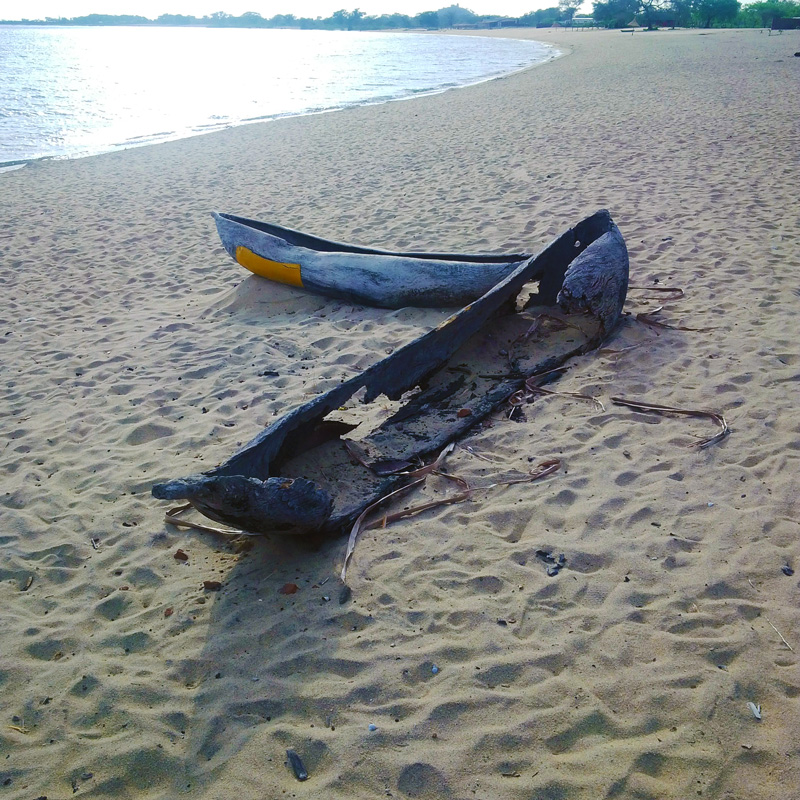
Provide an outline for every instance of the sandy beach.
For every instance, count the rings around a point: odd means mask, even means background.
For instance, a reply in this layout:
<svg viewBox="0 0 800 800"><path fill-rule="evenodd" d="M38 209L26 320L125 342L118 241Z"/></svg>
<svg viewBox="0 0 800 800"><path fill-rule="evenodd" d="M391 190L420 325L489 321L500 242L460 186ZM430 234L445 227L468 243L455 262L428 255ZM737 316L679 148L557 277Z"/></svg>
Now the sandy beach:
<svg viewBox="0 0 800 800"><path fill-rule="evenodd" d="M800 419L800 123L800 37L739 30L638 33L523 30L513 33L558 45L565 57L506 78L429 97L238 128L185 140L79 160L43 162L0 175L0 277L4 442L0 459L0 603L4 609L0 648L0 799L371 798L597 800L601 798L767 800L800 796ZM645 289L630 290L625 320L601 351L577 359L553 389L593 395L605 408L563 395L537 399L517 422L501 409L448 457L448 470L478 484L556 456L564 467L540 482L503 487L363 535L348 572L353 597L340 603L338 580L346 539L316 544L279 537L232 539L166 526L151 484L211 468L281 414L364 368L446 318L448 310L363 308L270 284L243 271L221 249L209 211L220 210L275 222L339 240L400 250L532 252L597 208L608 208L629 244L632 286L680 287L683 297L667 302ZM726 440L702 450L690 445L717 431L708 419L640 413L610 403L613 395L724 414L732 430ZM566 568L549 578L538 549L565 553ZM311 777L298 783L286 761L287 747L300 753ZM433 479L405 504L452 490Z"/></svg>

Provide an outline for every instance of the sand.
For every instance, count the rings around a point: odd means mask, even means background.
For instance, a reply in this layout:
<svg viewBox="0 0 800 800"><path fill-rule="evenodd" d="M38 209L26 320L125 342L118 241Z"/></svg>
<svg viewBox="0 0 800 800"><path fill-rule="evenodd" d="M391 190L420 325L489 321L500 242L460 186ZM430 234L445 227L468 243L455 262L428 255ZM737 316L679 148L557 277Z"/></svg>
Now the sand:
<svg viewBox="0 0 800 800"><path fill-rule="evenodd" d="M563 47L565 57L514 76L437 96L259 125L82 160L42 163L0 176L3 416L0 683L3 699L0 772L2 798L458 798L562 800L612 798L771 800L800 792L800 587L781 567L800 569L799 275L800 39L751 31L522 33ZM349 569L352 599L340 605L337 581L345 540L318 545L274 537L239 543L163 525L165 506L149 497L151 483L212 467L276 417L443 320L447 311L367 309L311 296L249 276L222 252L208 212L213 208L269 220L339 239L392 248L475 251L533 249L598 207L609 207L629 244L633 285L679 286L686 295L665 305L655 319L691 330L649 327L634 317L663 303L646 291L631 291L625 321L603 351L577 360L556 389L593 394L606 410L572 397L538 399L518 422L499 412L448 459L448 469L477 483L558 456L564 468L539 483L501 488L363 536ZM637 413L609 402L616 395L725 413L733 432L724 442L702 450L689 445L716 430L709 420ZM548 577L536 549L564 552L568 563L556 578ZM287 747L302 755L311 778L298 784L286 763ZM221 591L203 591L203 580L220 580ZM429 496L450 490L431 481Z"/></svg>

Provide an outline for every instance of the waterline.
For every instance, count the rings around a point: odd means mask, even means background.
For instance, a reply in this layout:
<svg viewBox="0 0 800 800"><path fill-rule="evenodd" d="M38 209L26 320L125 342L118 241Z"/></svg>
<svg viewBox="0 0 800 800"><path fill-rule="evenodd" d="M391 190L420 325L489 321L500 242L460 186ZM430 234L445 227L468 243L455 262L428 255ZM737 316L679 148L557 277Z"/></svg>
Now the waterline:
<svg viewBox="0 0 800 800"><path fill-rule="evenodd" d="M419 34L236 29L0 27L0 48L6 55L0 67L0 167L41 158L72 158L188 137L239 125L423 96L494 79L555 58L559 51L543 43L513 39Z"/></svg>

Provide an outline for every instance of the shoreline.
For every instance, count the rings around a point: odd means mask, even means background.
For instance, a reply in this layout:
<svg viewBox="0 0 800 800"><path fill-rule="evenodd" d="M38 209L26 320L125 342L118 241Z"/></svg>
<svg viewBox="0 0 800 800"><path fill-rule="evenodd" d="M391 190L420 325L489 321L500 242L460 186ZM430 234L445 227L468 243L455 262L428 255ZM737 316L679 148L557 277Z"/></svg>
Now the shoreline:
<svg viewBox="0 0 800 800"><path fill-rule="evenodd" d="M796 405L800 247L797 40L742 31L573 34L535 31L573 52L565 58L454 92L256 125L81 159L37 163L2 176L0 260L3 411L9 434L0 455L3 563L0 598L6 611L0 671L7 711L0 776L9 800L70 796L148 800L272 797L299 791L285 751L299 752L310 774L302 789L312 798L468 797L683 800L687 797L772 799L800 782L798 662L800 531ZM517 422L498 412L447 459L447 470L478 487L558 457L564 469L532 485L510 486L363 534L348 570L353 597L340 604L337 576L347 542L258 537L235 542L164 525L165 506L149 496L154 482L211 468L283 413L352 375L449 316L446 309L379 310L327 300L250 276L222 251L209 210L268 220L328 238L392 250L459 252L534 250L598 207L608 207L629 245L632 286L681 289L677 300L632 288L625 321L601 350L576 359L554 389L598 398L604 411L569 395L537 399ZM723 442L702 450L691 446L714 428L703 419L632 412L609 402L614 396L724 413L733 431ZM566 554L560 575L548 577L536 550ZM452 491L432 477L410 506Z"/></svg>
<svg viewBox="0 0 800 800"><path fill-rule="evenodd" d="M545 45L552 53L540 61L499 74L494 74L459 84L421 90L403 89L408 95L392 97L383 97L331 106L327 108L271 114L250 118L243 118L233 122L215 124L210 122L198 123L192 128L178 134L161 132L135 137L122 143L109 143L106 149L81 154L41 156L0 161L0 175L32 163L47 161L73 160L122 151L145 146L149 146L188 139L207 134L253 124L267 123L287 118L313 116L341 111L354 108L415 99L419 97L432 96L455 89L465 88L512 75L539 65L549 63L560 56L559 50L551 45ZM486 36L481 38L501 38L511 40L528 37L505 36L501 37ZM446 32L435 32L426 35L446 35ZM397 33L415 33L412 31L398 31Z"/></svg>

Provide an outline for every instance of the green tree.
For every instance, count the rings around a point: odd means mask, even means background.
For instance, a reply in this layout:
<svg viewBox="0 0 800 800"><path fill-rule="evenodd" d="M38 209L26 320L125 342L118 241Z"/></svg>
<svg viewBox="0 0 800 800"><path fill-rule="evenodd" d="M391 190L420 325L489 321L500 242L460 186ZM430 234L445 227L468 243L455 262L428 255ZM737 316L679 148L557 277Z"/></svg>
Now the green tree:
<svg viewBox="0 0 800 800"><path fill-rule="evenodd" d="M238 19L238 24L239 24L245 27L266 27L267 22L259 13L250 11L248 12L244 12Z"/></svg>
<svg viewBox="0 0 800 800"><path fill-rule="evenodd" d="M396 13L391 15L387 14L375 17L365 17L362 21L362 28L367 28L373 30L382 30L404 28L409 28L413 27L413 23L410 17L407 15Z"/></svg>
<svg viewBox="0 0 800 800"><path fill-rule="evenodd" d="M581 4L581 0L559 0L558 7L559 14L562 21L567 21L571 22L574 16Z"/></svg>
<svg viewBox="0 0 800 800"><path fill-rule="evenodd" d="M415 17L415 20L420 27L431 29L437 29L439 26L439 19L437 11L426 11L419 14Z"/></svg>
<svg viewBox="0 0 800 800"><path fill-rule="evenodd" d="M640 10L640 5L639 0L600 0L600 2L595 2L593 8L593 17L599 23L612 28L623 28L630 24Z"/></svg>
<svg viewBox="0 0 800 800"><path fill-rule="evenodd" d="M710 28L714 22L723 22L732 20L736 17L740 9L740 3L736 0L694 0L692 10L701 26L705 28Z"/></svg>
<svg viewBox="0 0 800 800"><path fill-rule="evenodd" d="M661 23L671 18L672 0L639 0L639 10L637 13L637 17L648 30L653 30L658 28Z"/></svg>
<svg viewBox="0 0 800 800"><path fill-rule="evenodd" d="M338 10L333 13L329 19L332 21L334 26L342 29L346 29L347 25L348 12L344 10Z"/></svg>
<svg viewBox="0 0 800 800"><path fill-rule="evenodd" d="M757 2L746 6L740 10L738 17L739 24L746 27L765 27L770 25L772 20L777 17L791 17L800 16L800 3L789 0L767 0L763 2Z"/></svg>
<svg viewBox="0 0 800 800"><path fill-rule="evenodd" d="M365 16L363 12L358 9L349 12L345 10L340 10L333 13L329 20L334 27L351 31L359 27L361 19Z"/></svg>
<svg viewBox="0 0 800 800"><path fill-rule="evenodd" d="M103 26L110 25L114 26L143 25L152 24L150 19L141 16L133 15L116 15L94 14L89 14L84 16L74 18L68 21L79 25L96 26Z"/></svg>
<svg viewBox="0 0 800 800"><path fill-rule="evenodd" d="M458 4L440 9L436 12L438 17L438 26L441 28L450 28L457 24L462 24L474 22L478 19L477 15L469 9L461 8Z"/></svg>
<svg viewBox="0 0 800 800"><path fill-rule="evenodd" d="M176 14L161 14L156 20L157 25L173 26L194 25L198 24L198 21L195 17L191 16Z"/></svg>
<svg viewBox="0 0 800 800"><path fill-rule="evenodd" d="M560 19L560 12L558 6L545 9L541 9L527 13L518 19L523 26L542 27L551 26Z"/></svg>
<svg viewBox="0 0 800 800"><path fill-rule="evenodd" d="M692 21L694 0L671 0L670 5L667 11L670 20L673 25L689 26Z"/></svg>
<svg viewBox="0 0 800 800"><path fill-rule="evenodd" d="M694 12L694 4L700 0L603 0L594 3L594 11L593 15L596 21L609 27L618 28L627 26L634 20L652 30L665 23L675 24L679 21L686 23ZM730 0L718 0L723 3Z"/></svg>
<svg viewBox="0 0 800 800"><path fill-rule="evenodd" d="M272 17L268 22L271 27L294 27L299 23L293 14L279 14Z"/></svg>

